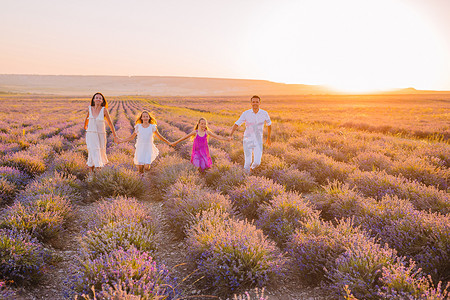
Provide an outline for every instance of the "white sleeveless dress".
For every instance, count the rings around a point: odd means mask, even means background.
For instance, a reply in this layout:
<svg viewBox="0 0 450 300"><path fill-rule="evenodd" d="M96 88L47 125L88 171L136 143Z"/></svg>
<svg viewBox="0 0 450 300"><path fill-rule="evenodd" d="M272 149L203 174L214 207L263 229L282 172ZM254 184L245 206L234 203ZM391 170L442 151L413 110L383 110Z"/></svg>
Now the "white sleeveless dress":
<svg viewBox="0 0 450 300"><path fill-rule="evenodd" d="M153 135L156 130L156 125L151 124L146 128L143 127L142 124L137 124L135 127L135 131L137 134L137 140L135 146L136 148L134 158L134 163L137 165L142 165L151 164L155 159L159 153L159 151L154 144Z"/></svg>
<svg viewBox="0 0 450 300"><path fill-rule="evenodd" d="M88 158L87 165L90 167L102 167L109 162L106 155L106 129L104 117L104 107L102 107L98 116L95 119L92 114L92 108L93 107L89 106L89 118L88 127L86 131L86 141L88 152Z"/></svg>

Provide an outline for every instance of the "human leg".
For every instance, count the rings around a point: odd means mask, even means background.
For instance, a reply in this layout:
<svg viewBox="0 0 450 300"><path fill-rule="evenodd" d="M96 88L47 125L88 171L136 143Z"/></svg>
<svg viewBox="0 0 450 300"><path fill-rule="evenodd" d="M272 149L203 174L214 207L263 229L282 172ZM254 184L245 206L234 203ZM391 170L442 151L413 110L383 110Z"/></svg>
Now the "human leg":
<svg viewBox="0 0 450 300"><path fill-rule="evenodd" d="M253 148L250 148L248 144L244 141L243 145L244 153L244 157L245 161L244 164L244 168L246 171L250 171L250 168L252 161Z"/></svg>
<svg viewBox="0 0 450 300"><path fill-rule="evenodd" d="M254 148L253 155L253 162L251 166L251 169L255 169L257 167L261 164L262 152L262 147L263 146Z"/></svg>
<svg viewBox="0 0 450 300"><path fill-rule="evenodd" d="M138 170L141 175L143 175L144 171L144 165L138 165Z"/></svg>

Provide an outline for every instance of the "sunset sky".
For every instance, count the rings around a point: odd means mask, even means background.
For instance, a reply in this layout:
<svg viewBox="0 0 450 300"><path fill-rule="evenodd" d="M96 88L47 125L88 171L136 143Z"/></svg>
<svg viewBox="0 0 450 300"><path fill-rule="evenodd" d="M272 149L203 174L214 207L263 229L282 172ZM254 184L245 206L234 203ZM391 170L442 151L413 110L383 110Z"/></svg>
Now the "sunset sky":
<svg viewBox="0 0 450 300"><path fill-rule="evenodd" d="M49 0L0 0L0 74L63 74L86 75L145 75L261 79L286 83L319 84L350 92L362 92L411 87L421 89L450 90L450 0L206 0L110 0L106 1L90 0L65 1Z"/></svg>

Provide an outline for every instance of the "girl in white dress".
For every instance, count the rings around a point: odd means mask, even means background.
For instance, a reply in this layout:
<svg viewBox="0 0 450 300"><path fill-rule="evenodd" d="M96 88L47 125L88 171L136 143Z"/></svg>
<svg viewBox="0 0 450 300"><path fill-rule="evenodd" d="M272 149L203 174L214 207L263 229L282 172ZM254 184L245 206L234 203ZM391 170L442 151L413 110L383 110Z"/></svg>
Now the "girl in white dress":
<svg viewBox="0 0 450 300"><path fill-rule="evenodd" d="M87 164L91 171L90 179L92 176L93 169L102 167L109 162L106 155L106 131L105 120L111 130L114 137L114 142L119 142L109 114L107 109L108 105L107 101L101 93L96 93L92 98L85 121L84 127L86 131L86 141L88 153L88 157Z"/></svg>
<svg viewBox="0 0 450 300"><path fill-rule="evenodd" d="M122 142L127 142L133 139L137 136L137 140L135 146L134 162L138 167L139 172L143 175L144 173L144 168L148 169L150 164L152 163L159 153L158 149L155 147L154 142L153 136L155 135L161 140L170 146L170 142L162 136L160 134L157 129L157 123L155 118L147 111L143 111L137 119L135 124L135 130L133 134L129 137L119 141Z"/></svg>

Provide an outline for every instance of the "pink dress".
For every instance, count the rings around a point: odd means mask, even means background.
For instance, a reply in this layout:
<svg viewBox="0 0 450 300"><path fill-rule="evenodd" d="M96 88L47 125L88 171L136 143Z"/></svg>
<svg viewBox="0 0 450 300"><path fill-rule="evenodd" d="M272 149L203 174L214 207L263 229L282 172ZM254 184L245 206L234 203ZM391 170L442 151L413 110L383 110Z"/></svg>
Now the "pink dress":
<svg viewBox="0 0 450 300"><path fill-rule="evenodd" d="M203 137L198 135L198 130L197 132L196 130L197 134L194 140L193 145L191 159L191 163L197 167L202 169L203 170L210 168L211 168L212 164L212 161L210 156L206 131Z"/></svg>

